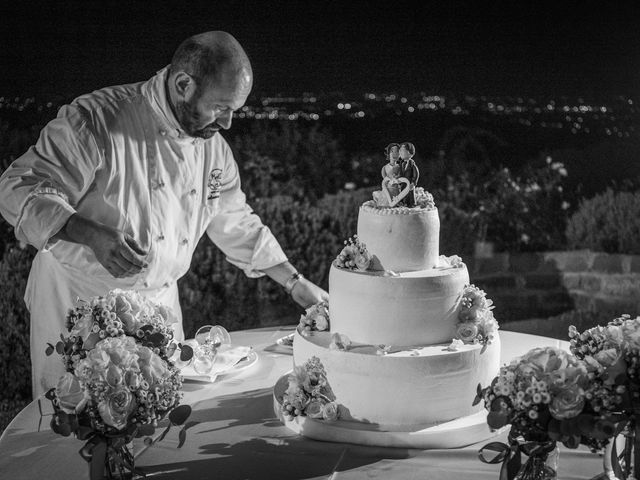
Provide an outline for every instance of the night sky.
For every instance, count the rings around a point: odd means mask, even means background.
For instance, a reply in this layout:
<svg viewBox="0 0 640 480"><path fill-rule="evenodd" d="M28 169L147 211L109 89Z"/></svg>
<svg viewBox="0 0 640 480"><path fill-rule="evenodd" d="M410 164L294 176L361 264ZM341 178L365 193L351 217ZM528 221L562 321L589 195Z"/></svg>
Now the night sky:
<svg viewBox="0 0 640 480"><path fill-rule="evenodd" d="M253 63L256 93L298 94L305 91L470 93L479 94L599 96L613 94L640 95L640 9L635 2L510 1L498 2L445 2L447 6L433 7L430 1L417 8L401 2L317 1L282 2L274 1L131 1L111 2L55 0L40 2L4 1L0 7L0 95L77 95L103 86L145 80L169 62L174 49L184 38L203 31L221 29L230 32L243 44Z"/></svg>

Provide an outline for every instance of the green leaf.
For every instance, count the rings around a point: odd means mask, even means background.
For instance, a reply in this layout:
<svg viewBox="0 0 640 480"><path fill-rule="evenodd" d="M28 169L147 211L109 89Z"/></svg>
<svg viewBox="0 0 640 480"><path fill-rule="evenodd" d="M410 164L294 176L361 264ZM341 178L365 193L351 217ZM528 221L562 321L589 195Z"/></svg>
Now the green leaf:
<svg viewBox="0 0 640 480"><path fill-rule="evenodd" d="M611 438L615 434L616 428L616 424L608 420L604 419L596 422L594 427L594 436L601 439Z"/></svg>
<svg viewBox="0 0 640 480"><path fill-rule="evenodd" d="M614 379L614 383L617 385L624 385L628 384L629 380L629 378L625 372L618 374Z"/></svg>
<svg viewBox="0 0 640 480"><path fill-rule="evenodd" d="M171 426L173 425L169 424L157 439L156 441L159 442L163 440L171 428Z"/></svg>
<svg viewBox="0 0 640 480"><path fill-rule="evenodd" d="M47 343L47 347L45 351L46 356L48 356L52 355L55 349L55 348L51 343Z"/></svg>
<svg viewBox="0 0 640 480"><path fill-rule="evenodd" d="M581 437L578 435L570 435L569 437L562 442L566 447L572 449L576 449L580 445L580 441Z"/></svg>
<svg viewBox="0 0 640 480"><path fill-rule="evenodd" d="M87 440L92 436L94 432L93 428L92 428L88 426L80 425L76 431L76 435L79 440Z"/></svg>
<svg viewBox="0 0 640 480"><path fill-rule="evenodd" d="M163 342L165 339L164 335L161 333L157 332L150 335L149 334L148 341L150 342L156 346L160 346Z"/></svg>
<svg viewBox="0 0 640 480"><path fill-rule="evenodd" d="M498 429L503 427L509 423L508 415L506 413L502 412L490 411L487 416L487 423L491 429Z"/></svg>
<svg viewBox="0 0 640 480"><path fill-rule="evenodd" d="M65 415L57 414L52 417L50 425L52 431L58 434L66 437L71 435L72 430L67 420L66 413Z"/></svg>
<svg viewBox="0 0 640 480"><path fill-rule="evenodd" d="M61 355L64 354L64 350L65 344L62 342L57 342L55 348L57 353Z"/></svg>
<svg viewBox="0 0 640 480"><path fill-rule="evenodd" d="M179 346L181 350L180 359L182 361L186 361L184 362L191 360L193 357L193 348L190 346L186 344L180 344Z"/></svg>
<svg viewBox="0 0 640 480"><path fill-rule="evenodd" d="M504 397L497 397L491 402L490 409L491 411L496 412L501 412L508 413L510 409L509 410L509 405Z"/></svg>
<svg viewBox="0 0 640 480"><path fill-rule="evenodd" d="M552 431L548 431L548 435L550 439L555 441L559 441L562 439L562 435L560 432Z"/></svg>
<svg viewBox="0 0 640 480"><path fill-rule="evenodd" d="M155 432L155 428L152 424L148 423L150 424L145 424L139 425L137 429L136 436L137 438L145 436L152 436Z"/></svg>
<svg viewBox="0 0 640 480"><path fill-rule="evenodd" d="M183 427L179 432L179 442L177 447L180 448L183 446L186 440L186 427Z"/></svg>
<svg viewBox="0 0 640 480"><path fill-rule="evenodd" d="M177 347L177 345L176 344L172 342L166 348L166 354L168 358L171 358L175 352Z"/></svg>
<svg viewBox="0 0 640 480"><path fill-rule="evenodd" d="M562 422L566 429L568 435L580 435L581 431L580 432L580 427L577 416L573 418L567 419Z"/></svg>
<svg viewBox="0 0 640 480"><path fill-rule="evenodd" d="M191 414L192 410L189 405L181 405L173 409L169 414L169 419L172 423L172 424L177 426L184 424Z"/></svg>
<svg viewBox="0 0 640 480"><path fill-rule="evenodd" d="M560 434L562 433L561 428L561 423L558 419L553 418L549 421L547 429L549 433Z"/></svg>
<svg viewBox="0 0 640 480"><path fill-rule="evenodd" d="M586 414L582 414L577 417L577 422L578 428L581 434L586 436L590 436L595 426L596 421L593 415Z"/></svg>

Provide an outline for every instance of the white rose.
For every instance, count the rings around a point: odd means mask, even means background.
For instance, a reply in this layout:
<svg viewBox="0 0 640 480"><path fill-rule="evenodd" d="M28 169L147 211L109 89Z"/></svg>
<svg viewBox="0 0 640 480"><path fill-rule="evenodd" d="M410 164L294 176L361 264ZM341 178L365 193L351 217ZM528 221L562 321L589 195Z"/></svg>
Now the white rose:
<svg viewBox="0 0 640 480"><path fill-rule="evenodd" d="M623 340L623 335L621 329L617 326L611 325L606 328L606 334L608 341L618 346L622 344Z"/></svg>
<svg viewBox="0 0 640 480"><path fill-rule="evenodd" d="M311 418L323 418L323 407L322 403L318 400L312 400L307 406L305 410L305 414Z"/></svg>
<svg viewBox="0 0 640 480"><path fill-rule="evenodd" d="M314 318L315 326L318 331L322 331L327 330L329 326L329 322L325 316L321 314L318 314L314 316Z"/></svg>
<svg viewBox="0 0 640 480"><path fill-rule="evenodd" d="M140 350L148 350L150 354L141 365L141 371L146 381L151 385L162 379L167 374L167 369L164 361L147 347L141 347Z"/></svg>
<svg viewBox="0 0 640 480"><path fill-rule="evenodd" d="M359 270L364 271L368 269L371 261L371 257L368 255L364 253L357 253L355 256L354 261L356 265L356 266Z"/></svg>
<svg viewBox="0 0 640 480"><path fill-rule="evenodd" d="M101 417L104 423L117 429L122 431L127 425L129 416L134 410L136 406L135 398L126 387L118 387L107 394L105 399L99 403L98 408Z"/></svg>
<svg viewBox="0 0 640 480"><path fill-rule="evenodd" d="M90 335L94 322L92 314L86 314L81 317L77 319L75 324L71 330L69 335L81 337L85 342Z"/></svg>
<svg viewBox="0 0 640 480"><path fill-rule="evenodd" d="M68 372L61 376L55 388L55 394L61 408L68 413L74 413L77 406L83 401L85 394L83 389L77 377L71 373Z"/></svg>
<svg viewBox="0 0 640 480"><path fill-rule="evenodd" d="M338 419L339 415L339 408L337 402L329 402L324 405L322 413L323 418L328 421L334 421Z"/></svg>
<svg viewBox="0 0 640 480"><path fill-rule="evenodd" d="M462 323L457 326L456 334L459 339L466 343L469 343L474 341L478 333L478 329L476 325L472 323Z"/></svg>

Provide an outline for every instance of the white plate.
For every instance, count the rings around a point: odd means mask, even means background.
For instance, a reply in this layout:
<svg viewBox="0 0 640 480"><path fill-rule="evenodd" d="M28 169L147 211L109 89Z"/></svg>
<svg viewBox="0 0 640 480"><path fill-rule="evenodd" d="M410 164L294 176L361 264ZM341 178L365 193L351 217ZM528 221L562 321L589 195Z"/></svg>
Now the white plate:
<svg viewBox="0 0 640 480"><path fill-rule="evenodd" d="M181 374L185 380L195 381L209 383L213 383L219 378L234 375L251 367L257 362L259 357L257 352L255 350L251 350L247 355L247 356L234 365L222 371L217 372L213 375L205 375L197 373L191 365L186 366L181 369Z"/></svg>
<svg viewBox="0 0 640 480"><path fill-rule="evenodd" d="M280 347L289 349L293 350L293 339L295 335L295 332L292 333L278 339L276 342Z"/></svg>

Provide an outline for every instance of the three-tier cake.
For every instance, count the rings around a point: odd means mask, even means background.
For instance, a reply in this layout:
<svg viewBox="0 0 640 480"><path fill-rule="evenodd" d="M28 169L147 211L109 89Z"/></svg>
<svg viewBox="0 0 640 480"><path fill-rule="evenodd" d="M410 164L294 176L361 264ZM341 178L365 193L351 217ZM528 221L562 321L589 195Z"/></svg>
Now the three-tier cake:
<svg viewBox="0 0 640 480"><path fill-rule="evenodd" d="M294 373L281 378L274 391L275 408L286 425L303 435L318 439L375 445L432 448L458 447L480 441L492 435L486 424L486 412L482 403L473 404L478 385L487 386L498 372L500 364L500 343L491 303L484 292L471 284L466 266L458 256L447 257L439 255L439 216L431 195L419 189L416 206L378 206L375 201L367 201L359 208L357 236L350 239L331 266L329 278L329 303L309 308L297 329L293 343ZM330 415L322 415L322 405L337 405ZM316 368L310 378L304 370L310 363Z"/></svg>

